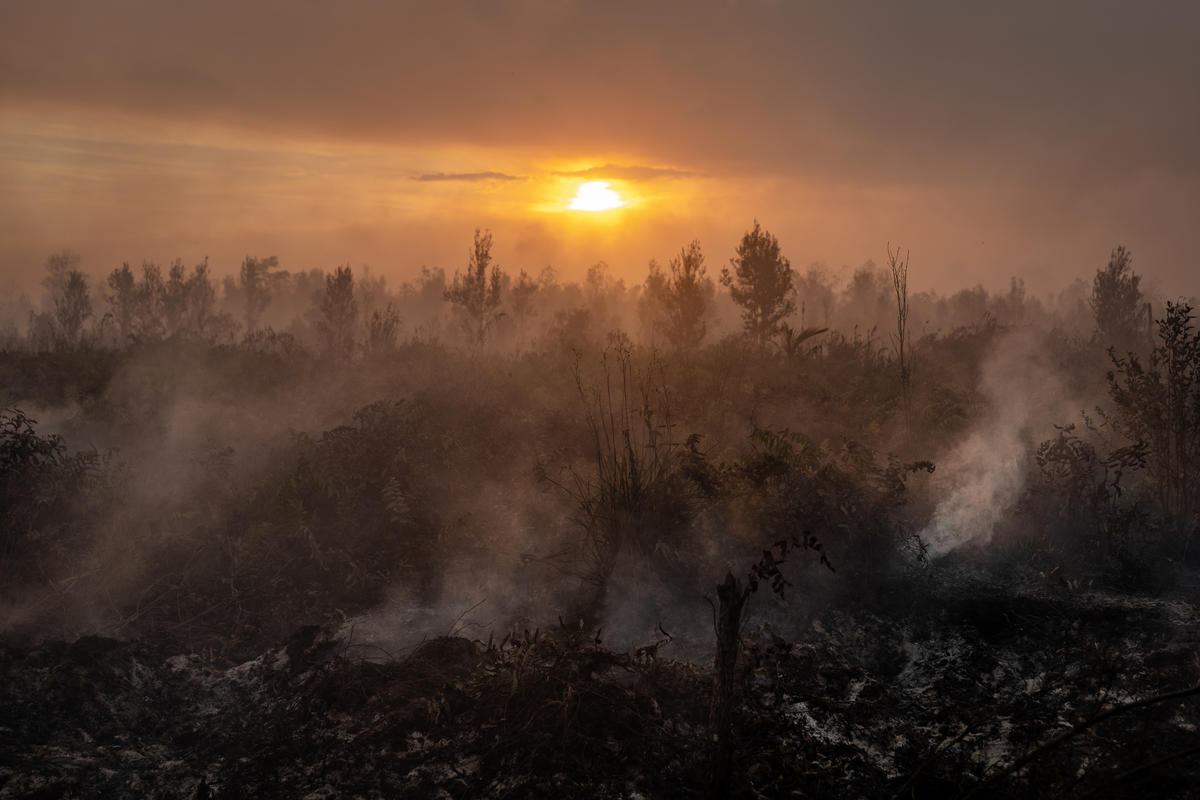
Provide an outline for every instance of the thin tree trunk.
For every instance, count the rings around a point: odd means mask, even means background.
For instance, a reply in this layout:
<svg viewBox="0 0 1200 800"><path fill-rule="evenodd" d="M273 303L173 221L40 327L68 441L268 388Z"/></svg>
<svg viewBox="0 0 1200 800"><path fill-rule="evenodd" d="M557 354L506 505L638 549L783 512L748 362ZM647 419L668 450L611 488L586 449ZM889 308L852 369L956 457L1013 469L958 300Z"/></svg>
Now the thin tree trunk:
<svg viewBox="0 0 1200 800"><path fill-rule="evenodd" d="M728 796L731 782L733 753L732 730L732 712L736 665L740 647L740 621L747 596L732 573L727 573L725 581L717 587L718 605L716 619L717 649L714 668L714 683L709 729L711 751L710 760L711 768L710 797L715 800Z"/></svg>

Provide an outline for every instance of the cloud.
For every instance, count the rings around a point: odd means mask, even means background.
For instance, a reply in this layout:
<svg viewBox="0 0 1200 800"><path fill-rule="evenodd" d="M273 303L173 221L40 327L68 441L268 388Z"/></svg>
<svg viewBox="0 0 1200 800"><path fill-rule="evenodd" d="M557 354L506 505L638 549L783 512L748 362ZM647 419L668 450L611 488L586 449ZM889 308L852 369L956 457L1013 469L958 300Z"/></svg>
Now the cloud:
<svg viewBox="0 0 1200 800"><path fill-rule="evenodd" d="M833 4L677 0L661 3L512 0L483 4L393 4L348 0L333 11L321 5L224 1L167 5L121 0L101 4L46 2L13 5L0 41L0 105L75 107L379 143L531 147L558 156L619 153L625 158L711 171L739 168L764 174L932 182L990 178L1023 164L1038 178L1051 169L1068 180L1097 173L1131 175L1147 167L1200 169L1200 103L1195 103L1200 50L1193 46L1200 4L1179 0L1140 4L1021 0L980 9L943 0L896 4L851 1Z"/></svg>
<svg viewBox="0 0 1200 800"><path fill-rule="evenodd" d="M469 182L492 181L519 181L525 178L494 171L482 171L484 172L460 173L448 173L440 172L423 174L413 179L421 182L449 182L454 181Z"/></svg>
<svg viewBox="0 0 1200 800"><path fill-rule="evenodd" d="M1106 0L1019 0L983 6L946 0L809 2L702 0L519 0L413 4L350 0L331 6L275 0L163 4L136 0L0 2L0 124L19 138L0 147L1 226L40 232L47 252L122 230L131 242L166 196L184 198L195 217L179 215L175 233L219 229L239 241L266 227L311 227L297 209L302 197L360 198L368 209L416 220L430 203L416 182L446 182L463 216L520 218L544 171L575 164L600 164L574 176L652 181L674 210L706 204L712 229L693 213L679 222L679 241L730 235L728 219L761 219L807 258L858 264L890 238L911 241L930 271L972 282L993 271L1094 271L1118 241L1131 246L1148 272L1169 272L1193 284L1194 221L1200 214L1200 49L1194 46L1200 7L1194 0L1123 3ZM42 146L19 115L67 120L62 137L85 137L110 125L131 129L123 148ZM490 165L509 171L420 174L411 167ZM702 175L721 186L685 201L687 175ZM231 155L173 147L212 137ZM661 223L668 203L647 202L640 213ZM98 162L118 157L137 164L119 172ZM288 215L266 196L292 198ZM19 258L37 250L24 233ZM303 172L312 182L275 179ZM138 191L116 192L139 177ZM148 153L147 139L166 143Z"/></svg>
<svg viewBox="0 0 1200 800"><path fill-rule="evenodd" d="M561 176L587 178L606 178L635 181L649 181L661 179L678 179L695 177L697 173L670 168L665 168L637 165L617 165L609 163L603 166L593 167L581 170L569 171L560 171L553 174Z"/></svg>

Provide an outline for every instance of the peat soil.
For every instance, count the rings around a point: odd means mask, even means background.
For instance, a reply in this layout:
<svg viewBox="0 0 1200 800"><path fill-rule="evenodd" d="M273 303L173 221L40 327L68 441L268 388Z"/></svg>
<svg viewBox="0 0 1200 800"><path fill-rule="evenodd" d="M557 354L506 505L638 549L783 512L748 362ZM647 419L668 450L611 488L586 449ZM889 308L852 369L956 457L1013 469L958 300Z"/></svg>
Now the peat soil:
<svg viewBox="0 0 1200 800"><path fill-rule="evenodd" d="M149 636L128 641L91 636L69 643L10 640L0 643L0 798L169 798L516 797L663 798L706 795L711 667L672 659L668 638L629 652L609 651L595 633L555 623L553 629L513 633L486 642L447 637L430 639L404 658L368 658L349 641L321 627L301 627L288 641L240 664L197 653L180 640ZM750 618L745 625L735 726L735 797L1194 797L1200 778L1200 615L1194 578L1151 593L1090 588L1061 579L947 566L893 579L855 604L837 603L787 640Z"/></svg>

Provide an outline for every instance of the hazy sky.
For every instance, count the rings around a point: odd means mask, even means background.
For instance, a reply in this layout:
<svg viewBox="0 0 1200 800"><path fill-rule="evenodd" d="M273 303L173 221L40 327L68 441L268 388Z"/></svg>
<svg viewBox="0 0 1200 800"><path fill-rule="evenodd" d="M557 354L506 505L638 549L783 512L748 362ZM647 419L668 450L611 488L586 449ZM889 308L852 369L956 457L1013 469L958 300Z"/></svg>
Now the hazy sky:
<svg viewBox="0 0 1200 800"><path fill-rule="evenodd" d="M571 277L599 259L630 280L641 281L651 256L663 260L696 237L716 269L756 217L777 236L795 266L859 264L898 241L911 249L914 286L953 289L978 283L997 288L1018 274L1039 292L1095 272L1118 242L1133 248L1136 266L1172 294L1200 292L1195 234L1200 218L1200 2L1057 0L1053 2L612 2L528 0L485 2L72 2L0 0L0 270L18 282L33 286L47 253L67 246L82 253L87 271L104 274L122 261L210 258L217 273L231 271L245 254L276 255L293 270L363 262L400 280L422 266L462 267L475 226L492 228L501 266L535 272L548 263ZM629 203L618 211L589 214L564 208L581 182L606 179Z"/></svg>

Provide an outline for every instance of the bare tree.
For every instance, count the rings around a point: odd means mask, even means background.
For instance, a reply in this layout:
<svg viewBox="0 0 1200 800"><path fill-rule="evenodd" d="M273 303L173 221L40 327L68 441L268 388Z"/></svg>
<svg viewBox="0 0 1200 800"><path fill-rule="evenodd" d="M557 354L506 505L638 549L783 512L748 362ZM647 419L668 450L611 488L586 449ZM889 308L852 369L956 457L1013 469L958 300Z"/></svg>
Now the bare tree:
<svg viewBox="0 0 1200 800"><path fill-rule="evenodd" d="M909 307L908 287L909 251L905 251L903 259L900 258L900 247L892 249L889 242L887 246L888 263L895 295L897 328L893 340L898 359L903 407L907 416L910 412L911 370L908 327Z"/></svg>

